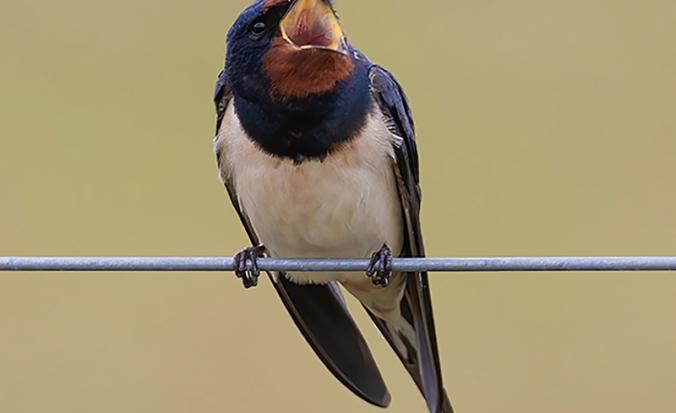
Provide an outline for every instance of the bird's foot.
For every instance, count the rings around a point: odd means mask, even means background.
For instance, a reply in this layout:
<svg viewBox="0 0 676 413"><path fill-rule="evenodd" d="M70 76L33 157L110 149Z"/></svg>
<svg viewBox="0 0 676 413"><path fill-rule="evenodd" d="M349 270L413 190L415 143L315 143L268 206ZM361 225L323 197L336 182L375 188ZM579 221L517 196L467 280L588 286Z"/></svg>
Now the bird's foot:
<svg viewBox="0 0 676 413"><path fill-rule="evenodd" d="M260 275L260 271L257 263L257 259L264 256L265 247L261 245L260 246L248 247L237 254L233 257L234 271L237 277L241 279L245 288L249 289L258 285L258 280Z"/></svg>
<svg viewBox="0 0 676 413"><path fill-rule="evenodd" d="M374 253L371 258L366 274L371 280L374 285L382 287L386 287L389 283L392 272L392 261L393 257L392 250L385 243L382 248Z"/></svg>

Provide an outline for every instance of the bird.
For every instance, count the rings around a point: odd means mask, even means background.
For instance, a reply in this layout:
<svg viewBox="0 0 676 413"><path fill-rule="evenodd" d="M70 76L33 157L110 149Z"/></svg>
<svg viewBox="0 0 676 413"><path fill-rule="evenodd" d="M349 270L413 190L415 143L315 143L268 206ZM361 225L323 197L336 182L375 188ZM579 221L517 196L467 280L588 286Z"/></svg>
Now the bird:
<svg viewBox="0 0 676 413"><path fill-rule="evenodd" d="M369 348L346 305L342 290L351 293L363 306L421 391L430 413L449 413L453 411L443 383L427 272L392 272L392 257L424 257L420 218L421 196L415 128L409 104L400 84L388 70L374 63L350 43L331 0L256 0L241 13L227 33L226 60L215 87L217 125L214 145L220 178L252 244L234 257L235 272L246 288L257 286L260 273L257 262L259 257L312 258L369 258L367 274L340 272L298 273L268 272L271 282L299 330L313 350L334 376L357 396L374 405L387 408L392 399Z"/></svg>

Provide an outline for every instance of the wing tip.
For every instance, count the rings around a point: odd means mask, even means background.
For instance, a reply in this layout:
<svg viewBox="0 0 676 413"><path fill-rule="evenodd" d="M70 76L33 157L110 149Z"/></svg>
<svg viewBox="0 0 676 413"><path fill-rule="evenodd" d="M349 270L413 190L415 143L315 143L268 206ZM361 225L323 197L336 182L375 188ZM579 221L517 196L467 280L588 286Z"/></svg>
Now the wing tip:
<svg viewBox="0 0 676 413"><path fill-rule="evenodd" d="M336 291L328 286L297 286L282 276L273 284L294 322L318 357L338 381L360 398L373 405L385 408L389 406L391 397L383 378L363 337L344 304L336 295ZM340 330L343 334L335 335ZM351 352L344 351L351 348Z"/></svg>
<svg viewBox="0 0 676 413"><path fill-rule="evenodd" d="M370 404L374 406L379 407L384 409L389 407L391 403L391 396L387 388L384 389L384 393L378 397L374 397L374 395L368 395L362 392L361 390L351 386L343 381L343 384L347 387L356 395L363 400Z"/></svg>

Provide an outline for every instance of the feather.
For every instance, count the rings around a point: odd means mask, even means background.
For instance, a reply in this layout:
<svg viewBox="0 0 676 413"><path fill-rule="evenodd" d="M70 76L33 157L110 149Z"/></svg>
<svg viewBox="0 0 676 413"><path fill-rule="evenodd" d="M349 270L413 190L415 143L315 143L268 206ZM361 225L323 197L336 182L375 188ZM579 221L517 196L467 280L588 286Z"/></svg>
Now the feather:
<svg viewBox="0 0 676 413"><path fill-rule="evenodd" d="M386 321L372 314L371 317L399 357L423 394L432 413L449 413L453 411L442 383L442 377L433 316L428 277L426 272L408 273L406 288L401 305L402 318L396 321ZM397 137L394 147L396 161L395 168L406 229L405 246L402 256L413 257L424 257L425 253L419 219L421 200L421 192L419 184L419 170L414 123L406 97L401 87L396 80L388 71L372 63L369 73L372 96L388 121L391 133Z"/></svg>

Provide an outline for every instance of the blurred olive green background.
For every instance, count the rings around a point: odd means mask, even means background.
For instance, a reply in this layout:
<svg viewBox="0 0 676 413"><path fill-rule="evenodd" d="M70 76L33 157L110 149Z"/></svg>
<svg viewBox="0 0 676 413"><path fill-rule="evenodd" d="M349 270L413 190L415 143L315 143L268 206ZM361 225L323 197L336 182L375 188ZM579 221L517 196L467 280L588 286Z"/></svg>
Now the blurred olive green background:
<svg viewBox="0 0 676 413"><path fill-rule="evenodd" d="M528 255L676 255L676 4L673 0L447 1L336 1L350 39L373 59L390 68L404 85L413 104L418 125L425 197L423 217L429 254L440 256ZM218 179L211 147L214 124L211 96L213 81L223 62L225 32L247 1L26 0L2 4L0 15L0 255L231 255L247 243ZM378 412L353 396L328 374L301 338L268 284L246 293L231 274L116 274L0 274L0 412ZM510 274L433 275L433 290L446 385L459 412L672 412L676 410L676 274L543 275ZM357 313L393 394L392 412L424 412L424 402L396 359L358 309Z"/></svg>

